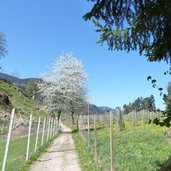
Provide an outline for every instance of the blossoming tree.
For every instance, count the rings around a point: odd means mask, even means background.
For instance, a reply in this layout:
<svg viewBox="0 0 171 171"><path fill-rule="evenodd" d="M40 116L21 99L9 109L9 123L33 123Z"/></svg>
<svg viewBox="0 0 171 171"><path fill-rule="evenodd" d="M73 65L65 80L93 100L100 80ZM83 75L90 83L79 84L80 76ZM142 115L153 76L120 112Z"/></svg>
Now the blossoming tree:
<svg viewBox="0 0 171 171"><path fill-rule="evenodd" d="M79 116L79 113L82 108L87 104L87 88L86 83L87 75L85 71L83 69L83 64L71 53L63 53L55 60L49 72L42 74L42 78L43 82L38 84L41 94L43 98L44 109L49 110L47 111L58 113L58 119L59 119L62 111L69 112L71 113L73 125L75 122L75 115Z"/></svg>

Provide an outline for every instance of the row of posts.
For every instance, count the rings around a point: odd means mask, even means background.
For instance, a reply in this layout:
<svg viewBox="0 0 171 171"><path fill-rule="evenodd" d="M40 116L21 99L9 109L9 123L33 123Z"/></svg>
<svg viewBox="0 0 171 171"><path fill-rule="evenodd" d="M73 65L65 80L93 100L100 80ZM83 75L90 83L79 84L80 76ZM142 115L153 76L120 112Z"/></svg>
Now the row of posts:
<svg viewBox="0 0 171 171"><path fill-rule="evenodd" d="M57 119L52 118L48 118L48 119L44 117L43 120L42 136L41 139L41 147L44 143L44 142L49 140L56 134L59 129L59 124ZM10 144L11 136L13 125L15 113L15 109L12 109L10 121L9 128L8 132L6 145L4 157L2 168L2 171L5 171L7 162L9 148ZM26 154L26 161L28 161L29 157L30 146L31 134L31 130L32 126L33 118L32 114L30 114L29 124L28 133L27 145ZM36 152L38 148L38 144L40 129L41 117L39 117L37 125L36 138L34 150L34 152ZM47 129L47 138L45 141L45 134L46 126L46 122L48 122Z"/></svg>
<svg viewBox="0 0 171 171"><path fill-rule="evenodd" d="M110 130L110 158L111 164L110 162L111 170L112 171L116 170L115 169L114 162L114 143L113 128L113 124L114 116L112 112L110 110L109 114ZM96 118L96 114L94 114L93 117L94 136L94 157L95 161L98 161L97 141L97 137ZM87 144L89 148L90 146L90 120L89 107L88 107L87 124L87 129L85 125L86 124L81 125L81 130L83 133L86 129L87 131ZM123 131L121 130L125 129L125 125L123 119L122 112L121 114L121 110L118 106L115 110L117 114L118 130L119 131ZM135 119L132 119L132 124L135 126L137 126L137 122L138 118L137 117L137 113L135 109L134 112L132 116ZM142 123L146 122L144 120L145 112L143 109L142 118ZM153 114L152 112L150 112L146 114L150 115L149 116L151 121L153 118ZM158 118L160 117L159 113L156 113L156 117ZM83 121L85 116L87 115L83 115ZM83 135L81 136L85 139Z"/></svg>
<svg viewBox="0 0 171 171"><path fill-rule="evenodd" d="M114 171L115 170L114 163L114 145L113 130L113 113L111 112L109 113L110 119L110 161L111 171ZM94 160L97 161L98 161L98 157L97 142L97 127L96 127L97 125L96 120L97 122L96 115L95 113L93 116L93 121L94 137ZM85 131L87 129L87 142L88 148L90 148L90 116L88 111L87 120L87 128L86 127L85 125L81 125L80 127L80 131ZM85 136L80 135L83 137Z"/></svg>

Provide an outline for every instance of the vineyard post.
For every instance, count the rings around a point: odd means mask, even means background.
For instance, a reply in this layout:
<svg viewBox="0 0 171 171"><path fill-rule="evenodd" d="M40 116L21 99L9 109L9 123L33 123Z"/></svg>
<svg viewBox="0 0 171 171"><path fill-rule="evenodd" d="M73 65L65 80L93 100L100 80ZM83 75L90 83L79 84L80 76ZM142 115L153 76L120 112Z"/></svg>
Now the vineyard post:
<svg viewBox="0 0 171 171"><path fill-rule="evenodd" d="M2 171L5 171L6 170L6 166L8 155L9 148L10 144L11 136L13 124L15 112L15 108L13 108L11 114L10 123L8 133L6 145L4 157L2 168Z"/></svg>
<svg viewBox="0 0 171 171"><path fill-rule="evenodd" d="M46 120L46 118L44 118L43 127L42 134L42 138L41 145L43 145L44 141L45 128Z"/></svg>
<svg viewBox="0 0 171 171"><path fill-rule="evenodd" d="M97 135L96 122L96 114L94 114L94 146L95 150L94 148L95 152L95 160L96 162L98 158L97 149Z"/></svg>
<svg viewBox="0 0 171 171"><path fill-rule="evenodd" d="M32 119L32 114L30 114L29 124L28 137L27 146L26 157L26 161L27 161L29 156L30 142L31 133Z"/></svg>
<svg viewBox="0 0 171 171"><path fill-rule="evenodd" d="M144 124L144 111L143 109L142 116L142 124Z"/></svg>
<svg viewBox="0 0 171 171"><path fill-rule="evenodd" d="M53 118L51 118L50 129L50 140L52 138L52 134L53 124Z"/></svg>
<svg viewBox="0 0 171 171"><path fill-rule="evenodd" d="M34 150L36 153L37 149L38 142L39 134L40 124L41 118L39 117L37 129L36 137L35 148Z"/></svg>
<svg viewBox="0 0 171 171"><path fill-rule="evenodd" d="M87 135L88 141L88 147L90 147L90 117L89 106L89 102L88 105L88 110L87 121L87 125L88 129L87 127L88 131L88 137Z"/></svg>
<svg viewBox="0 0 171 171"><path fill-rule="evenodd" d="M114 171L114 151L113 146L114 148L113 137L113 114L110 110L110 152L111 166L111 171Z"/></svg>
<svg viewBox="0 0 171 171"><path fill-rule="evenodd" d="M50 128L50 117L48 123L47 136L47 142L49 140Z"/></svg>

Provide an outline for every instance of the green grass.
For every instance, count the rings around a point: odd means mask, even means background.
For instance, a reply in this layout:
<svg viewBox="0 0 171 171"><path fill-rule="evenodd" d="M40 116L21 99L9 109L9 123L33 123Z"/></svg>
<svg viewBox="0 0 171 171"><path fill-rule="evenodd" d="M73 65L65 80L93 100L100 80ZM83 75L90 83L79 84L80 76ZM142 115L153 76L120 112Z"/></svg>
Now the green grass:
<svg viewBox="0 0 171 171"><path fill-rule="evenodd" d="M56 135L42 146L37 150L38 151L32 154L27 162L28 163L26 163L19 168L19 171L28 171L29 168L32 163L37 160L37 158L41 156L43 153L47 152L48 147L52 144L53 140L58 137L59 133Z"/></svg>
<svg viewBox="0 0 171 171"><path fill-rule="evenodd" d="M115 165L117 171L151 171L158 170L161 164L167 160L171 153L171 147L167 141L166 128L158 126L151 124L150 125L146 124L141 126L129 128L119 133L114 132L115 136L114 137L114 141L115 147L114 151L115 155ZM74 134L73 136L76 146L77 151L79 155L81 167L82 167L84 171L95 171L100 169L104 171L110 170L110 147L109 128L105 128L97 130L98 139L97 137L98 147L98 163L93 162L93 146L94 142L93 139L94 135L92 130L91 133L91 151L87 148L85 143L81 139L78 133Z"/></svg>
<svg viewBox="0 0 171 171"><path fill-rule="evenodd" d="M79 134L78 133L74 133L72 137L73 137L76 147L77 152L79 157L79 161L80 165L84 171L101 171L102 169L98 163L97 165L96 161L95 163L93 159L93 154L91 150L87 148L86 149L86 145L82 140Z"/></svg>
<svg viewBox="0 0 171 171"><path fill-rule="evenodd" d="M26 157L27 139L27 137L17 138L11 140L10 147L9 151L7 164L6 171L18 171L20 168L25 169L35 160L39 157L41 153L45 152L46 148L51 144L52 140L49 141L42 146L36 153L34 151L36 135L32 135L31 138L30 143L31 141L30 148L30 158L27 164L26 163L25 159ZM0 143L0 168L2 168L2 165L4 154L6 142L5 140L1 140ZM41 146L41 142L42 134L39 134L38 145L39 148ZM45 136L44 142L46 142L46 133ZM22 166L25 165L25 167Z"/></svg>

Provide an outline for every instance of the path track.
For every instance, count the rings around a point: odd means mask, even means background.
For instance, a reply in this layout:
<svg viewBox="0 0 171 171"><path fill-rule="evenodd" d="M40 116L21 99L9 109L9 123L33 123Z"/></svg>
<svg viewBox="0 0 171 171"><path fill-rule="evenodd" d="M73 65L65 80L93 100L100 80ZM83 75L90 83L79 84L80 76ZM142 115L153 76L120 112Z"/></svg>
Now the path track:
<svg viewBox="0 0 171 171"><path fill-rule="evenodd" d="M53 144L52 145L48 150L47 153L43 154L40 158L38 158L36 162L35 161L31 167L30 166L30 171L81 171L80 167L78 163L78 159L75 148L74 142L72 138L72 134L71 129L70 129L64 125L61 124L61 130L62 132L58 138L54 140Z"/></svg>

